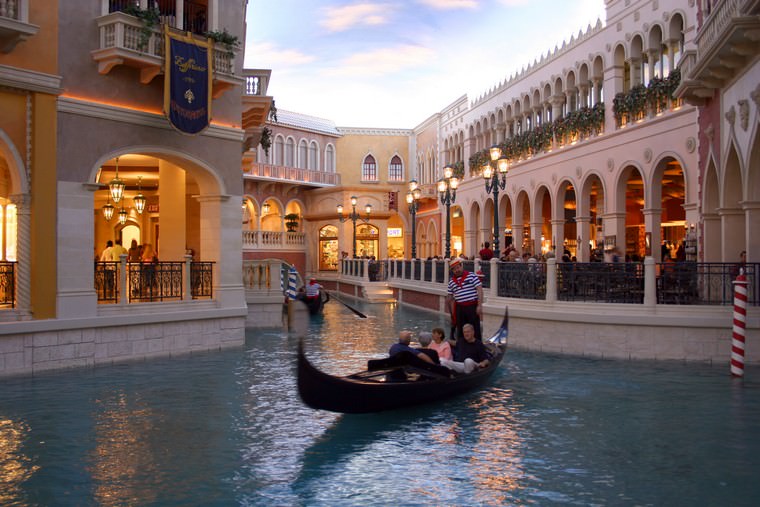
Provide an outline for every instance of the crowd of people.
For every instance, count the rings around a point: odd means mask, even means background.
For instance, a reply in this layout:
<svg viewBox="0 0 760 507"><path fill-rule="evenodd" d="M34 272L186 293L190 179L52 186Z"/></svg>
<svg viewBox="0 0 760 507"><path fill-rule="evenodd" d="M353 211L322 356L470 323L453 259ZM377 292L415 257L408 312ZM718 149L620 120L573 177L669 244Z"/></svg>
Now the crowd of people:
<svg viewBox="0 0 760 507"><path fill-rule="evenodd" d="M95 260L101 262L120 261L121 255L127 255L127 262L135 262L158 263L158 258L156 252L150 243L138 244L136 240L132 239L129 250L124 247L120 238L114 241L108 240L105 247L100 254L96 256Z"/></svg>

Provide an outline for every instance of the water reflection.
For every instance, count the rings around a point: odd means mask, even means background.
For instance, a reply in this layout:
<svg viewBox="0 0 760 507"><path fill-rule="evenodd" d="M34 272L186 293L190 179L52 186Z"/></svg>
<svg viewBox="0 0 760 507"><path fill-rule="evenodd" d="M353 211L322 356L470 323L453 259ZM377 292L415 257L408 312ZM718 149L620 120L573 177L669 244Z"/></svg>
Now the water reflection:
<svg viewBox="0 0 760 507"><path fill-rule="evenodd" d="M24 442L29 438L30 429L26 423L1 418L0 423L0 504L24 503L24 484L39 468L23 451Z"/></svg>
<svg viewBox="0 0 760 507"><path fill-rule="evenodd" d="M475 421L480 440L475 447L470 461L473 468L482 471L472 479L476 487L475 496L476 501L484 505L503 505L514 498L510 494L522 488L521 480L526 476L524 464L525 443L522 436L523 429L518 416L519 407L514 404L512 389L493 387L481 393L469 405L476 412Z"/></svg>
<svg viewBox="0 0 760 507"><path fill-rule="evenodd" d="M150 409L142 404L138 396L132 400L123 392L115 392L96 402L94 418L94 436L95 446L88 458L90 463L89 469L93 482L93 495L98 504L105 506L147 504L155 501L160 488L150 486L162 484L165 479L165 471L158 466L154 455L155 451L148 438L155 429L152 423L152 414Z"/></svg>

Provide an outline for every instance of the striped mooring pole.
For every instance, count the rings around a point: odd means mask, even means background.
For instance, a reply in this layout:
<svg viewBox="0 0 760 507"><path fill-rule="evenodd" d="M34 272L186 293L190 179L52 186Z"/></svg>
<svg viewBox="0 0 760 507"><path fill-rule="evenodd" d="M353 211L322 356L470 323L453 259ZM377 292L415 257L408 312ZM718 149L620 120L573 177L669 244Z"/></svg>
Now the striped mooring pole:
<svg viewBox="0 0 760 507"><path fill-rule="evenodd" d="M293 267L291 267L288 274L288 279L287 296L291 299L295 299L297 291L296 289L297 281L297 270Z"/></svg>
<svg viewBox="0 0 760 507"><path fill-rule="evenodd" d="M734 296L733 329L730 367L732 376L739 377L744 377L745 338L747 295L747 281L742 269L734 282Z"/></svg>

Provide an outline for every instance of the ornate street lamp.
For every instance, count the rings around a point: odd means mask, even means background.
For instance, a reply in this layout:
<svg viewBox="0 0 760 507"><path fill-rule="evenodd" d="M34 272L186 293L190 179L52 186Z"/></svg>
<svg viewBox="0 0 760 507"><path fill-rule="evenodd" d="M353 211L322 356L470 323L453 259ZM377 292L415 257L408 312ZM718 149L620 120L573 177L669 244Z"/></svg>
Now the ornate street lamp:
<svg viewBox="0 0 760 507"><path fill-rule="evenodd" d="M499 228L498 213L499 203L498 199L500 190L504 190L506 185L506 176L509 166L509 162L506 156L502 154L502 150L499 146L495 145L490 148L490 153L491 161L482 166L482 170L487 193L493 193L493 208L494 212L493 223L493 245L494 251L498 257L500 253L499 246L500 229Z"/></svg>
<svg viewBox="0 0 760 507"><path fill-rule="evenodd" d="M446 226L445 249L445 258L450 258L451 235L450 208L451 204L455 202L456 196L456 192L459 182L458 178L453 176L453 168L448 164L444 169L444 178L438 181L438 189L441 203L446 207Z"/></svg>
<svg viewBox="0 0 760 507"><path fill-rule="evenodd" d="M110 221L114 214L115 208L110 202L110 196L107 204L102 207L102 212L105 220L108 222Z"/></svg>
<svg viewBox="0 0 760 507"><path fill-rule="evenodd" d="M360 216L360 214L356 212L357 198L352 195L351 200L352 212L347 216L343 216L343 205L339 204L337 207L338 218L342 224L347 220L351 220L353 225L353 258L357 258L356 241L356 234L357 220L359 220L366 223L370 221L370 216L372 207L369 203L365 206L366 218Z"/></svg>
<svg viewBox="0 0 760 507"><path fill-rule="evenodd" d="M416 260L416 216L419 206L419 201L421 194L417 180L412 179L409 184L409 191L406 195L406 199L412 220L411 257Z"/></svg>
<svg viewBox="0 0 760 507"><path fill-rule="evenodd" d="M142 176L138 176L138 194L133 198L133 202L136 210L138 214L142 214L145 209L147 201L147 198L142 194L141 189L141 180Z"/></svg>
<svg viewBox="0 0 760 507"><path fill-rule="evenodd" d="M115 170L115 178L108 184L111 197L115 204L119 202L124 194L125 184L123 180L119 179L118 172L118 167L119 157L116 157L115 161L116 165Z"/></svg>

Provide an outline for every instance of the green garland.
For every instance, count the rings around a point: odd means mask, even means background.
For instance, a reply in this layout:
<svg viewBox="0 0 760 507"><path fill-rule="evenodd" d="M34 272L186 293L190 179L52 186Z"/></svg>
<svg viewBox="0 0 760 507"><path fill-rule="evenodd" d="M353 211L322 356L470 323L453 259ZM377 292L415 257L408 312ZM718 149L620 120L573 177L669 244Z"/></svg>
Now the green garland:
<svg viewBox="0 0 760 507"><path fill-rule="evenodd" d="M234 52L240 47L240 43L238 37L228 33L226 29L221 30L223 31L209 31L204 34L205 37L209 38L218 43L222 44L230 57L234 57Z"/></svg>

